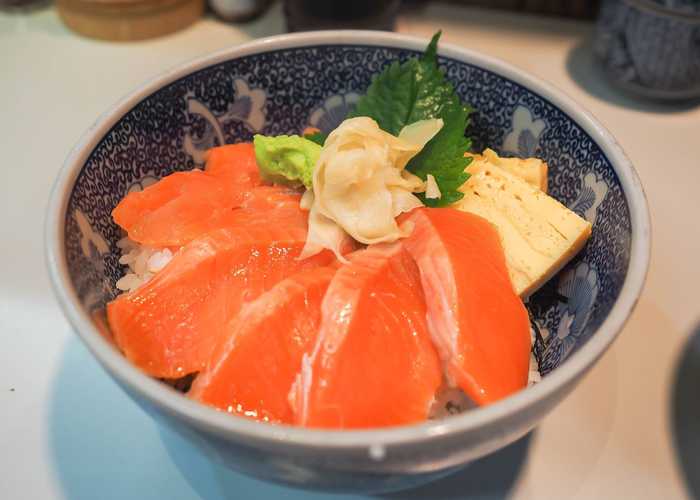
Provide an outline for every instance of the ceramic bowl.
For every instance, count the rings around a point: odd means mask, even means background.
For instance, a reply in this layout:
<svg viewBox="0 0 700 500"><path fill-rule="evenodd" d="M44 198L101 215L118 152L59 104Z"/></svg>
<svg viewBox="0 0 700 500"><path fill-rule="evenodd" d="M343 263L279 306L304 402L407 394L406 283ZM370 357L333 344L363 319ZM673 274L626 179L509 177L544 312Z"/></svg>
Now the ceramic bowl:
<svg viewBox="0 0 700 500"><path fill-rule="evenodd" d="M620 87L639 95L656 99L675 100L700 98L700 3L694 0L604 0L601 5L597 26L594 49L596 57L610 80Z"/></svg>
<svg viewBox="0 0 700 500"><path fill-rule="evenodd" d="M469 131L477 151L487 146L507 155L538 156L549 162L551 194L593 223L593 236L583 251L528 303L546 339L534 349L544 378L540 383L492 405L454 416L411 426L361 431L324 431L264 424L219 412L195 402L136 369L112 345L96 313L118 293L114 283L123 272L116 243L121 236L109 213L125 194L171 172L201 166L206 149L220 143L249 140L256 131L268 134L297 133L310 124L328 132L340 122L368 85L372 76L392 61L416 55L426 47L428 40L383 32L337 31L304 33L274 37L231 48L180 66L141 87L109 110L89 129L70 155L56 183L48 210L46 226L47 259L56 295L74 329L111 377L155 419L188 438L207 454L233 469L264 479L328 491L375 492L405 488L434 479L513 442L529 431L566 396L609 346L624 325L640 293L649 261L650 233L646 201L637 174L613 137L585 110L551 86L498 60L448 44L440 45L440 62L460 96L475 108Z"/></svg>

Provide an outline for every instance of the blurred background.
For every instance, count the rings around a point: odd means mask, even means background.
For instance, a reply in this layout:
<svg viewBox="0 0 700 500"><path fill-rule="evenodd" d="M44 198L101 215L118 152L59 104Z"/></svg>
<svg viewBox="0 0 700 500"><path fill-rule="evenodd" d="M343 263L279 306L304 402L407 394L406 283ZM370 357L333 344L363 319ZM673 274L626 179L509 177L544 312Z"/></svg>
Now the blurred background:
<svg viewBox="0 0 700 500"><path fill-rule="evenodd" d="M415 0L354 0L0 0L0 142L9 153L0 169L0 281L8 292L0 298L0 331L17 339L3 343L4 386L0 387L0 498L139 499L191 499L322 498L258 482L222 469L173 436L159 430L106 376L70 329L53 298L42 261L42 227L47 196L64 159L84 131L113 103L147 80L198 56L265 36L310 29L386 29L426 38L441 28L444 41L503 60L558 87L590 111L608 128L630 157L644 184L652 214L653 257L645 291L623 334L578 389L528 437L433 487L390 498L419 499L665 499L700 498L700 324L696 283L700 281L697 189L700 179L700 0L465 0L446 2Z"/></svg>
<svg viewBox="0 0 700 500"><path fill-rule="evenodd" d="M700 97L700 0L454 0L446 2L432 2L425 0L362 0L344 2L321 0L54 0L53 6L48 0L0 0L1 11L21 24L26 13L50 9L66 28L84 37L108 41L125 42L154 39L185 30L198 23L216 22L220 31L227 26L257 36L288 32L325 29L365 29L396 30L401 18L423 18L433 16L436 22L452 22L464 15L464 10L455 11L457 18L438 19L451 8L472 8L484 22L510 23L515 31L536 27L546 18L555 31L575 28L566 22L589 23L596 26L586 41L585 49L589 51L608 82L633 94L659 100L685 100ZM523 16L520 18L495 16L489 13L500 12Z"/></svg>

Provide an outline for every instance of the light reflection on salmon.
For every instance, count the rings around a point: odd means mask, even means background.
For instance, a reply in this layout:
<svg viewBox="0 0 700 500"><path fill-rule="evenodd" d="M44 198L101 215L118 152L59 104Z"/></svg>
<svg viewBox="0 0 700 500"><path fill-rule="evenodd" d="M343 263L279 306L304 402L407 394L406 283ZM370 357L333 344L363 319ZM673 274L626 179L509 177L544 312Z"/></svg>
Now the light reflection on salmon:
<svg viewBox="0 0 700 500"><path fill-rule="evenodd" d="M290 394L296 424L312 427L341 428L365 428L406 424L425 420L441 379L440 361L427 331L425 302L416 265L400 243L384 245L374 245L349 255L350 263L342 266L333 278L323 301L321 326L313 351L305 358L303 367Z"/></svg>
<svg viewBox="0 0 700 500"><path fill-rule="evenodd" d="M401 222L408 222L413 225L413 232L405 241L406 247L417 262L427 302L427 320L432 337L446 366L448 376L478 404L487 404L507 396L526 386L528 375L530 344L528 315L522 302L513 290L497 230L483 218L451 208L421 208L401 217Z"/></svg>
<svg viewBox="0 0 700 500"><path fill-rule="evenodd" d="M301 270L327 265L336 260L329 251L304 261L297 259L305 243L306 227L280 218L275 224L251 224L217 230L200 237L183 247L164 268L148 282L131 292L119 296L107 306L108 319L116 342L129 360L150 375L165 378L175 378L203 369L228 322L237 315L244 302L252 301L283 279Z"/></svg>
<svg viewBox="0 0 700 500"><path fill-rule="evenodd" d="M225 336L214 350L206 369L200 373L188 394L191 398L228 412L272 423L293 423L293 415L288 399L289 390L300 368L303 354L312 348L317 335L321 313L321 302L328 286L336 271L336 267L320 267L295 274L282 281L252 302L244 306L239 314L227 326Z"/></svg>

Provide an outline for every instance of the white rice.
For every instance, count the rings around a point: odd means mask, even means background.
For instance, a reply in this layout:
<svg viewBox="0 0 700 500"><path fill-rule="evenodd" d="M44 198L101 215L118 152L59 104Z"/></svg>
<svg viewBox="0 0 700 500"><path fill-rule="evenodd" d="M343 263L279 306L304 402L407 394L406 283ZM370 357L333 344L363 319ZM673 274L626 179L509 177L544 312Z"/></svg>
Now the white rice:
<svg viewBox="0 0 700 500"><path fill-rule="evenodd" d="M127 265L129 269L122 278L117 281L116 286L121 291L128 292L137 288L151 279L155 273L159 271L169 263L173 256L172 252L167 248L155 248L141 245L126 237L118 241L117 245L121 250L122 254L119 260L119 264Z"/></svg>

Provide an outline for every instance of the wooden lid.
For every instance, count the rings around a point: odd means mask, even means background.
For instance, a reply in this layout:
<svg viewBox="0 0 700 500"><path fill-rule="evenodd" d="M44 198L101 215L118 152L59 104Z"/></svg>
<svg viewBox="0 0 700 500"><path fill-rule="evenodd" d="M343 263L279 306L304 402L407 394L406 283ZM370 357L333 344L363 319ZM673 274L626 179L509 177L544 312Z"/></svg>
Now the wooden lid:
<svg viewBox="0 0 700 500"><path fill-rule="evenodd" d="M132 41L156 37L177 31L191 24L201 16L204 10L204 0L57 0L56 5L62 21L73 31L92 38L115 41Z"/></svg>

